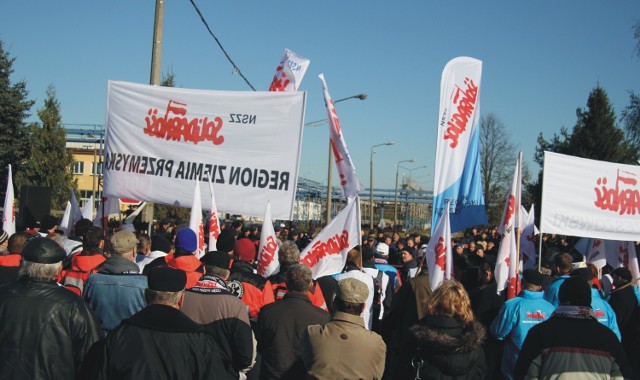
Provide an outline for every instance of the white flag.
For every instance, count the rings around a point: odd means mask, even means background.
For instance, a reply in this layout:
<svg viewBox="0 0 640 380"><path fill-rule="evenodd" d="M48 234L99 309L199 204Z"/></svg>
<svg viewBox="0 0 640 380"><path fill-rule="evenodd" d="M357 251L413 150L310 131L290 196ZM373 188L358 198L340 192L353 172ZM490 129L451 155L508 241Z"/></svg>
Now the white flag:
<svg viewBox="0 0 640 380"><path fill-rule="evenodd" d="M640 269L634 242L627 242L628 250L628 268L632 275L632 280L637 287L638 283L637 282L640 277Z"/></svg>
<svg viewBox="0 0 640 380"><path fill-rule="evenodd" d="M346 206L307 246L302 252L300 256L300 262L306 265L311 269L314 279L327 275L332 275L338 273L344 268L349 250L361 244L361 226L360 201L358 196L353 198L349 198Z"/></svg>
<svg viewBox="0 0 640 380"><path fill-rule="evenodd" d="M88 219L92 221L94 220L93 214L93 210L94 198L92 194L89 199L85 204L81 211L82 217L86 219Z"/></svg>
<svg viewBox="0 0 640 380"><path fill-rule="evenodd" d="M535 236L540 233L535 225L535 218L534 205L531 205L530 211L527 213L521 205L521 209L525 211L520 214L525 219L520 219L526 221L522 228L521 239L521 243L520 251L524 254L521 259L523 260L523 269L528 269L535 268L537 255L536 251Z"/></svg>
<svg viewBox="0 0 640 380"><path fill-rule="evenodd" d="M147 202L143 202L137 209L128 216L127 217L123 222L123 224L131 224L132 226L134 219L138 216L145 206L146 206Z"/></svg>
<svg viewBox="0 0 640 380"><path fill-rule="evenodd" d="M451 279L451 275L453 262L452 257L451 234L449 208L450 203L448 202L440 218L428 245L427 249L426 258L430 276L430 285L432 290L437 289L445 279Z"/></svg>
<svg viewBox="0 0 640 380"><path fill-rule="evenodd" d="M498 252L495 271L498 292L502 291L508 286L507 300L515 297L517 291L516 286L517 278L518 254L516 246L515 231L519 226L521 183L521 166L522 154L520 151L514 173L511 189L508 195L500 224L499 231L503 236Z"/></svg>
<svg viewBox="0 0 640 380"><path fill-rule="evenodd" d="M3 228L9 237L16 232L15 219L15 210L14 199L15 201L14 193L12 177L12 171L11 166L9 163L8 168L7 186L4 204L3 219Z"/></svg>
<svg viewBox="0 0 640 380"><path fill-rule="evenodd" d="M70 189L70 193L71 213L71 220L72 218L71 231L75 227L75 223L78 221L83 218L83 216L82 211L77 200L75 193L73 189Z"/></svg>
<svg viewBox="0 0 640 380"><path fill-rule="evenodd" d="M219 236L221 231L216 202L215 199L213 187L210 180L209 185L211 197L211 208L209 216L208 239L209 239L208 246L208 251L217 251L217 240Z"/></svg>
<svg viewBox="0 0 640 380"><path fill-rule="evenodd" d="M120 214L119 202L119 198L109 197L102 197L99 203L93 225L102 228L106 230L106 225L108 221L110 215L115 214Z"/></svg>
<svg viewBox="0 0 640 380"><path fill-rule="evenodd" d="M303 78L310 63L309 59L300 56L288 49L285 49L284 55L277 67L275 75L269 88L269 91L291 91L296 92Z"/></svg>
<svg viewBox="0 0 640 380"><path fill-rule="evenodd" d="M59 227L64 233L67 237L70 234L73 228L73 219L71 215L72 213L72 208L71 203L72 202L68 201Z"/></svg>
<svg viewBox="0 0 640 380"><path fill-rule="evenodd" d="M278 245L276 236L272 221L271 212L271 205L268 201L266 208L262 227L261 231L260 244L258 252L257 273L266 278L278 272L279 270Z"/></svg>
<svg viewBox="0 0 640 380"><path fill-rule="evenodd" d="M327 109L329 124L331 146L338 171L343 192L346 198L350 198L358 195L364 188L357 176L354 165L348 151L344 137L341 132L341 126L334 106L327 87L323 74L320 74L319 77L322 83L324 94L325 105Z"/></svg>
<svg viewBox="0 0 640 380"><path fill-rule="evenodd" d="M193 230L197 237L197 250L195 253L196 258L201 258L205 254L204 239L204 228L202 214L202 204L200 188L199 181L195 181L195 186L190 218L189 228Z"/></svg>
<svg viewBox="0 0 640 380"><path fill-rule="evenodd" d="M602 239L593 238L595 239L589 239L589 243L585 255L585 262L593 264L599 268L603 268L606 264L606 248L605 241Z"/></svg>

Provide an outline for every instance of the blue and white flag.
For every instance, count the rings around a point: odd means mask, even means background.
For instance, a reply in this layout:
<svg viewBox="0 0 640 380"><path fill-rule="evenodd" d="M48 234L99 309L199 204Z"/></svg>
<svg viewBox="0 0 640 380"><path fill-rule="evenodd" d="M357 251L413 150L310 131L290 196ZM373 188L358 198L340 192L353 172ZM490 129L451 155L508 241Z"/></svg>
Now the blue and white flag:
<svg viewBox="0 0 640 380"><path fill-rule="evenodd" d="M431 227L435 228L447 202L451 201L450 212L451 233L456 232L466 228L487 223L479 160L480 149L479 138L479 111L482 62L476 59L467 57L457 57L447 63L442 74L441 87L440 110L439 114L434 185L433 213Z"/></svg>

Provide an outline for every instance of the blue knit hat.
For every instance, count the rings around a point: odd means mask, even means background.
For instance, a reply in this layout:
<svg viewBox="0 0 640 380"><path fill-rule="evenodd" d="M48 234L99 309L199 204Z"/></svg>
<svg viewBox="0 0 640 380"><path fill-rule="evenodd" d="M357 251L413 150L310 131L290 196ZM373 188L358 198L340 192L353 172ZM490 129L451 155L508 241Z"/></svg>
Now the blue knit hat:
<svg viewBox="0 0 640 380"><path fill-rule="evenodd" d="M193 253L192 252L196 251L197 247L197 237L194 231L189 228L182 228L176 233L175 242L176 250L184 251Z"/></svg>

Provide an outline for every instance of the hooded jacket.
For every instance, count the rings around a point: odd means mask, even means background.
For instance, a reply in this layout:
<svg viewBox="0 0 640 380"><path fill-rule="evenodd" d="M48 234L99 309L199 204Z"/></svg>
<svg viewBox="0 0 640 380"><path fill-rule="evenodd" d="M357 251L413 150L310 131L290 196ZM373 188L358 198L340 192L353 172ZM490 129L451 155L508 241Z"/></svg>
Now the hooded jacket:
<svg viewBox="0 0 640 380"><path fill-rule="evenodd" d="M422 363L419 373L422 379L483 379L486 371L485 357L481 345L485 338L485 331L481 324L475 321L470 326L465 327L458 321L452 317L427 315L410 329L409 336L405 345L406 352L403 358L404 378L413 378L417 371L412 365Z"/></svg>
<svg viewBox="0 0 640 380"><path fill-rule="evenodd" d="M74 292L78 295L82 295L85 283L91 273L95 273L106 260L106 258L101 250L83 250L83 251L72 256L70 262L69 267L64 269L61 273L58 281L68 289Z"/></svg>

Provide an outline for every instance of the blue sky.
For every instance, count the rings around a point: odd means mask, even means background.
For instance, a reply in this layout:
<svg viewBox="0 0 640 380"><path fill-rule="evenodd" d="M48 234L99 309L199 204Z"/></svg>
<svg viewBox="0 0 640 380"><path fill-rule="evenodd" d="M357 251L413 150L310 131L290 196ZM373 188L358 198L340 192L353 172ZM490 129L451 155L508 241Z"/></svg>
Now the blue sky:
<svg viewBox="0 0 640 380"><path fill-rule="evenodd" d="M285 47L312 60L300 90L308 93L306 122L326 118L319 73L324 73L333 100L365 92L367 100L348 100L336 106L342 129L361 181L368 187L370 146L394 139L396 145L379 148L375 156L375 187L394 188L397 161L414 158L417 162L407 167L428 166L411 173L423 187L432 188L441 72L448 60L458 56L470 56L483 61L480 114L493 113L506 125L533 172L539 168L532 160L539 132L549 138L563 126L570 128L576 123L576 108L585 107L588 94L598 84L606 90L617 115L629 102L629 90L640 92L640 61L634 53L633 25L640 20L640 2L636 0L604 1L587 0L539 1L322 1L196 1L212 29L245 76L259 91L267 89ZM42 105L48 84L55 84L64 124L104 124L107 79L149 83L155 1L20 1L0 0L0 39L15 59L13 80L26 79L31 98L36 100L31 119ZM174 71L179 87L236 91L250 90L241 77L232 73L232 68L199 19L189 0L166 0L165 9L162 72ZM327 180L328 125L304 128L300 175L322 182Z"/></svg>

